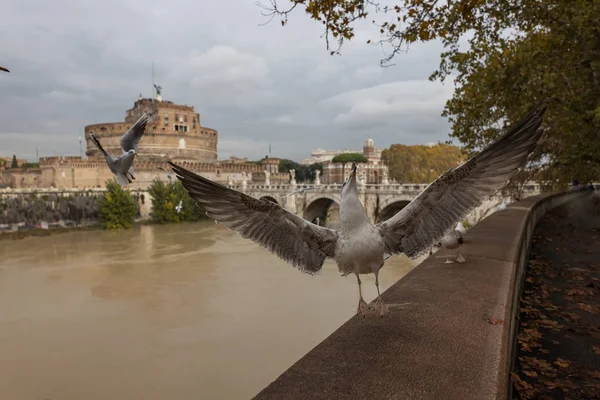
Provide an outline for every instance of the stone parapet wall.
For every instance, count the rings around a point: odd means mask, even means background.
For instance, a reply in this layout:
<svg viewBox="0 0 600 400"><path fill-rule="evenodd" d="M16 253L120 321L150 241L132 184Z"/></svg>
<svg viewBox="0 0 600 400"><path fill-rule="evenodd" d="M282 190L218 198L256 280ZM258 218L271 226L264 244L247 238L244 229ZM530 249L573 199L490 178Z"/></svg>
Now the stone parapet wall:
<svg viewBox="0 0 600 400"><path fill-rule="evenodd" d="M466 233L460 251L467 261L462 264L445 264L443 250L427 258L408 274L381 295L391 310L385 318L354 316L258 394L254 399L324 399L345 398L368 399L373 398L475 400L509 398L509 373L514 352L519 297L521 292L534 227L545 213L556 206L588 194L592 190L573 190L566 192L538 195L512 204L482 221Z"/></svg>

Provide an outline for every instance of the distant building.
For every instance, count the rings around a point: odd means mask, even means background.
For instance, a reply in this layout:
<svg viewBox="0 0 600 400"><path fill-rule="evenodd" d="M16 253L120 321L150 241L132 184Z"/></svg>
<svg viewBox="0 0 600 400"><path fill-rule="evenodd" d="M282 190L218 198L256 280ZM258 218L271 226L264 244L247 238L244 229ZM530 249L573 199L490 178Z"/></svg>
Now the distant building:
<svg viewBox="0 0 600 400"><path fill-rule="evenodd" d="M342 154L353 153L357 153L362 154L371 160L380 160L383 149L375 149L373 140L369 138L366 140L362 151L357 149L355 150L350 150L346 149L342 150L325 150L320 148L316 149L311 152L311 157L303 160L302 163L304 165L310 165L316 163L324 163L332 160L336 156Z"/></svg>
<svg viewBox="0 0 600 400"><path fill-rule="evenodd" d="M10 157L0 157L0 169L9 168L13 167L12 166L13 158L12 156ZM17 166L20 167L25 163L28 161L24 159L17 158Z"/></svg>
<svg viewBox="0 0 600 400"><path fill-rule="evenodd" d="M364 173L364 177L367 184L378 184L382 183L384 176L387 171L387 167L381 162L381 154L383 149L376 149L373 140L369 138L364 143L362 151L358 150L350 151L349 150L339 151L326 161L317 161L323 163L323 172L322 183L337 184L344 182L350 170L349 165L341 163L335 163L331 160L337 155L347 153L356 153L361 154L369 161L365 164L361 164L359 170L359 176ZM319 149L312 152L313 160L316 154L326 154L324 153L316 153ZM327 157L334 152L327 152ZM305 162L312 159L306 159Z"/></svg>
<svg viewBox="0 0 600 400"><path fill-rule="evenodd" d="M91 132L98 138L105 150L114 156L121 155L120 138L139 118L145 112L151 113L151 117L139 146L135 162L135 179L129 188L146 188L156 177L166 182L169 178L164 170L171 170L166 161L172 161L181 165L212 180L222 183L237 183L245 179L250 182L255 174L264 175L265 168L271 168L269 162L266 167L256 163L249 163L247 158L232 157L228 160L217 161L218 132L214 129L201 126L199 114L195 112L192 106L174 104L157 97L153 99L140 97L131 109L127 110L124 122L102 123L85 126L86 151L87 159L76 156L48 157L40 157L39 168L10 168L12 157L1 158L8 160L8 164L0 168L0 186L7 186L15 188L39 188L43 187L74 188L104 187L106 181L114 178L107 165L103 156L90 139Z"/></svg>
<svg viewBox="0 0 600 400"><path fill-rule="evenodd" d="M90 138L90 133L94 133L106 151L112 154L121 154L120 145L120 138L145 112L151 115L143 138L140 142L137 160L148 161L182 161L206 163L213 163L217 161L217 153L218 131L200 125L200 115L194 111L194 106L178 105L172 102L146 98L141 98L135 102L133 108L126 110L125 122L103 123L85 126L85 137L87 144L86 154L90 159L97 158L104 158Z"/></svg>

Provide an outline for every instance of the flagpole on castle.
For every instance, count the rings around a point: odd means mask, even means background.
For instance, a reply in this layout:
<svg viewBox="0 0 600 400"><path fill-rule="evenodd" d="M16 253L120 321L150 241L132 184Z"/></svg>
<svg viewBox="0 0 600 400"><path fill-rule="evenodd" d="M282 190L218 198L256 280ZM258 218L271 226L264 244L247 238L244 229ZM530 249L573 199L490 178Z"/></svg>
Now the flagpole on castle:
<svg viewBox="0 0 600 400"><path fill-rule="evenodd" d="M80 131L79 138L80 154L80 158L84 159L83 158L83 153L82 142L82 138L81 129Z"/></svg>

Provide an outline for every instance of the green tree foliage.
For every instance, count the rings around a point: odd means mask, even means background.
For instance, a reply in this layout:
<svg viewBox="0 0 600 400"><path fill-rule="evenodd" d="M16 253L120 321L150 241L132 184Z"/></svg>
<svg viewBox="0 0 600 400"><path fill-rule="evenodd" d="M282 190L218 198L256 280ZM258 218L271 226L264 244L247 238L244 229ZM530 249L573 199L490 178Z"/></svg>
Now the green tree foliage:
<svg viewBox="0 0 600 400"><path fill-rule="evenodd" d="M382 155L382 161L388 166L390 178L399 182L414 183L431 182L450 168L456 167L459 163L465 159L465 155L460 148L446 144L439 144L431 147L422 145L408 146L400 144L394 144L388 149L383 150Z"/></svg>
<svg viewBox="0 0 600 400"><path fill-rule="evenodd" d="M303 166L305 169L305 175L307 180L310 181L314 181L316 178L316 172L314 171L319 170L322 177L323 175L323 165L320 163L314 163L308 166Z"/></svg>
<svg viewBox="0 0 600 400"><path fill-rule="evenodd" d="M22 170L23 169L32 168L39 168L39 163L32 163L26 162L21 165Z"/></svg>
<svg viewBox="0 0 600 400"><path fill-rule="evenodd" d="M129 192L124 190L121 186L114 181L106 181L107 192L99 199L100 217L100 224L106 229L128 229L132 227L137 211L136 204Z"/></svg>
<svg viewBox="0 0 600 400"><path fill-rule="evenodd" d="M173 183L166 183L160 180L156 179L150 184L149 191L152 198L152 221L159 224L174 223L179 223L185 221L195 221L205 218L204 214L189 195L187 191L178 180ZM182 202L182 207L179 214L176 208L180 201Z"/></svg>
<svg viewBox="0 0 600 400"><path fill-rule="evenodd" d="M354 162L361 163L366 163L368 162L367 158L363 155L359 153L345 153L337 155L332 159L333 164L334 163L350 163Z"/></svg>
<svg viewBox="0 0 600 400"><path fill-rule="evenodd" d="M17 160L16 155L13 155L11 166L11 168L18 168L18 164Z"/></svg>
<svg viewBox="0 0 600 400"><path fill-rule="evenodd" d="M290 169L295 169L295 178L297 182L305 182L314 181L316 176L315 172L318 168L318 170L323 171L323 166L319 163L315 163L308 166L299 164L293 160L285 159L280 159L279 170L280 173L288 173Z"/></svg>
<svg viewBox="0 0 600 400"><path fill-rule="evenodd" d="M438 70L432 72L431 79L443 81L450 76L454 78L456 89L453 98L447 102L444 114L452 124L451 136L463 143L471 155L497 138L502 130L518 121L538 101L545 98L549 108L544 117L545 138L532 160L542 161L527 171L539 180L563 185L571 179L586 181L600 177L600 32L598 28L600 5L597 1L573 0L463 0L449 1L427 0L397 0L396 5L382 7L374 0L336 1L292 0L291 9L281 10L273 0L265 9L272 16L279 16L285 26L289 12L296 8L304 8L311 18L323 23L328 50L333 39L339 47L354 36L353 23L371 16L381 37L380 43L390 48L381 64L387 64L410 44L420 41L440 40L445 47ZM470 46L461 45L467 39Z"/></svg>

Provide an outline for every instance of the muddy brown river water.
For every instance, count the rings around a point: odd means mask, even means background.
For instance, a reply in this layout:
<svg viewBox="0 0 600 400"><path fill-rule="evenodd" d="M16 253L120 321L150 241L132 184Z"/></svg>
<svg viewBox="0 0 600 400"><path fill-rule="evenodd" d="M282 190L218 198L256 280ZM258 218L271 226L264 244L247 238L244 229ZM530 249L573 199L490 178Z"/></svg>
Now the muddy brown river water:
<svg viewBox="0 0 600 400"><path fill-rule="evenodd" d="M341 277L334 263L328 260L319 276L304 275L257 245L207 221L202 223L162 226L140 226L124 232L91 231L66 233L54 236L0 241L0 399L14 400L179 399L249 399L354 314L357 303L357 284L354 276ZM380 275L380 283L383 291L411 270L417 263L399 255L388 260ZM363 292L368 303L375 297L374 276L363 277Z"/></svg>

